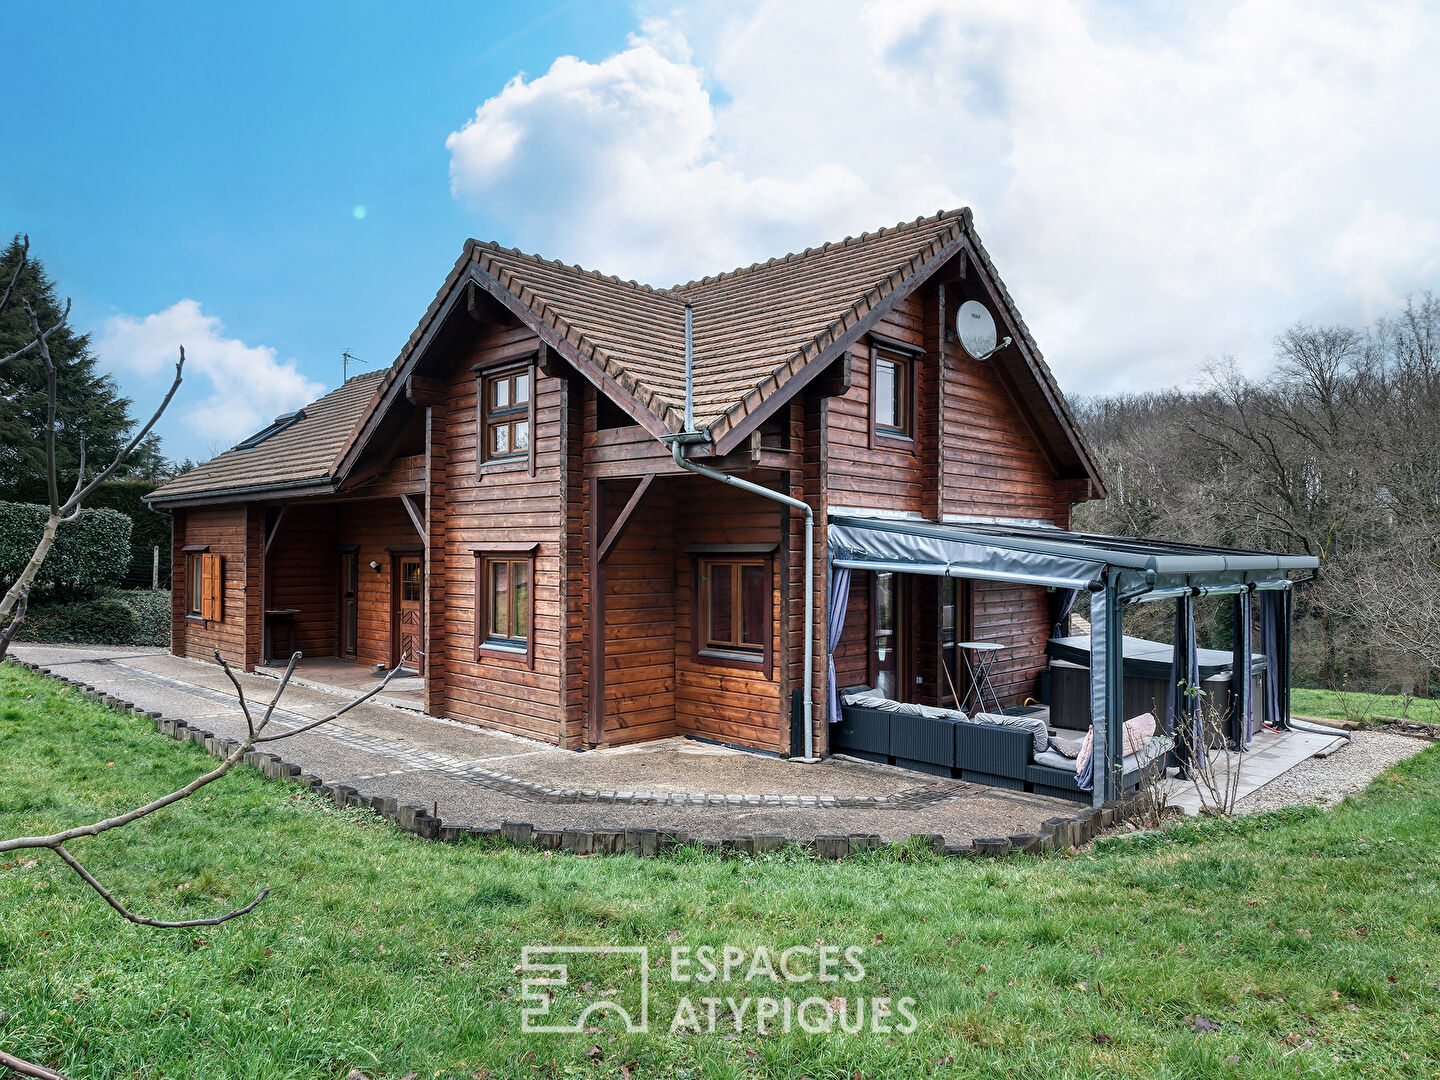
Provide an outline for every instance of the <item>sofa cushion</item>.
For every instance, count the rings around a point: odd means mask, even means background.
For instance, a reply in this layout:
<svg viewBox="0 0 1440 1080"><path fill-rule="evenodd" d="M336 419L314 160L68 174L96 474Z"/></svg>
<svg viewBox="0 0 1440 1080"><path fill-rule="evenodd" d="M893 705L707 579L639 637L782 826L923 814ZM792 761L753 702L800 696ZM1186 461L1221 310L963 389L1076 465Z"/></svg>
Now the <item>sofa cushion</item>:
<svg viewBox="0 0 1440 1080"><path fill-rule="evenodd" d="M1152 736L1137 752L1125 756L1122 760L1122 775L1126 775L1154 760L1173 746L1173 740L1163 736ZM1077 761L1066 757L1054 750L1048 750L1035 756L1034 764L1065 771L1073 773L1077 771Z"/></svg>
<svg viewBox="0 0 1440 1080"><path fill-rule="evenodd" d="M1043 753L1048 749L1049 739L1049 729L1045 719L1037 716L1011 716L1006 714L982 712L974 714L971 718L972 723L1014 728L1030 731L1033 737L1034 747L1033 753L1037 755Z"/></svg>
<svg viewBox="0 0 1440 1080"><path fill-rule="evenodd" d="M1125 721L1122 730L1122 738L1125 755L1134 754L1143 747L1155 734L1157 726L1154 715L1147 712ZM1079 760L1086 760L1093 754L1094 727L1090 727L1086 733L1077 756Z"/></svg>

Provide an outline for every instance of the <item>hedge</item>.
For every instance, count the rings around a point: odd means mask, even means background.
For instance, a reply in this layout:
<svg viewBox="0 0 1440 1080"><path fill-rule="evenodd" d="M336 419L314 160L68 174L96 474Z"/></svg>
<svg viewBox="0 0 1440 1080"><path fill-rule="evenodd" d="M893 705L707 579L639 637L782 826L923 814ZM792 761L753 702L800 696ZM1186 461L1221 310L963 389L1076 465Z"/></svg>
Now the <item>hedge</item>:
<svg viewBox="0 0 1440 1080"><path fill-rule="evenodd" d="M132 520L114 509L83 509L77 519L60 525L55 541L37 575L31 591L32 601L49 596L69 599L94 595L104 589L115 587L126 571L131 559ZM0 502L0 586L8 588L24 569L41 538L48 513L46 505Z"/></svg>
<svg viewBox="0 0 1440 1080"><path fill-rule="evenodd" d="M131 555L128 569L123 579L122 587L147 588L152 582L154 548L158 546L160 557L160 583L168 585L171 579L171 515L150 510L143 498L159 486L156 482L139 480L109 481L102 485L86 499L86 505L95 508L107 507L123 513L132 520Z"/></svg>
<svg viewBox="0 0 1440 1080"><path fill-rule="evenodd" d="M27 642L168 646L170 641L170 593L163 591L155 592L148 590L112 590L87 599L68 602L41 602L31 605L18 636L19 640Z"/></svg>

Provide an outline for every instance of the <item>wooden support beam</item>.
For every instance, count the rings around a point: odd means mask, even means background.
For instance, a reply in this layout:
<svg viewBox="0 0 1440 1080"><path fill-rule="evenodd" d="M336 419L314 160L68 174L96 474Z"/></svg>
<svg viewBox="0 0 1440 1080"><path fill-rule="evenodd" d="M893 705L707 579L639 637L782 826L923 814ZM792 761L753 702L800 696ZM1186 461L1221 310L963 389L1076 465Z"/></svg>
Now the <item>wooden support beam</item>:
<svg viewBox="0 0 1440 1080"><path fill-rule="evenodd" d="M545 342L541 341L536 361L536 367L539 373L547 377L555 377L563 374L563 365L557 352L549 347Z"/></svg>
<svg viewBox="0 0 1440 1080"><path fill-rule="evenodd" d="M853 385L851 354L847 352L839 356L816 381L816 386L820 395L825 397L846 395Z"/></svg>
<svg viewBox="0 0 1440 1080"><path fill-rule="evenodd" d="M279 528L285 516L289 503L281 505L279 511L273 524L265 537L262 552L262 557L267 557L270 549L278 533Z"/></svg>
<svg viewBox="0 0 1440 1080"><path fill-rule="evenodd" d="M428 544L427 533L424 520L410 495L402 493L398 496L402 503L415 529L423 542Z"/></svg>
<svg viewBox="0 0 1440 1080"><path fill-rule="evenodd" d="M604 679L605 652L604 648L605 598L604 562L600 556L601 533L604 523L603 484L598 478L592 478L590 484L590 506L591 522L589 550L590 622L586 636L588 651L587 665L589 688L586 722L586 740L591 746L598 745L603 739Z"/></svg>
<svg viewBox="0 0 1440 1080"><path fill-rule="evenodd" d="M629 525L633 514L654 482L655 474L651 473L644 476L623 508L618 518L605 535L596 555L601 563L606 560L614 547L623 536Z"/></svg>
<svg viewBox="0 0 1440 1080"><path fill-rule="evenodd" d="M440 380L412 375L406 378L405 391L407 400L413 405L430 406L445 404L445 384Z"/></svg>

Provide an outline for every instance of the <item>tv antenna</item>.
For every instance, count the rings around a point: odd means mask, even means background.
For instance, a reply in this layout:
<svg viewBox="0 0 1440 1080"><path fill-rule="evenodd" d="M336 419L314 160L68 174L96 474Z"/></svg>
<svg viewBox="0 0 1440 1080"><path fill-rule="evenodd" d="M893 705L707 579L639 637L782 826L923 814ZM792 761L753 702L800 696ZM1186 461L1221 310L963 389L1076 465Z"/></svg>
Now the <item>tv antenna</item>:
<svg viewBox="0 0 1440 1080"><path fill-rule="evenodd" d="M351 362L362 365L368 365L368 363L362 359L346 350L342 351L342 382L348 380L348 367Z"/></svg>

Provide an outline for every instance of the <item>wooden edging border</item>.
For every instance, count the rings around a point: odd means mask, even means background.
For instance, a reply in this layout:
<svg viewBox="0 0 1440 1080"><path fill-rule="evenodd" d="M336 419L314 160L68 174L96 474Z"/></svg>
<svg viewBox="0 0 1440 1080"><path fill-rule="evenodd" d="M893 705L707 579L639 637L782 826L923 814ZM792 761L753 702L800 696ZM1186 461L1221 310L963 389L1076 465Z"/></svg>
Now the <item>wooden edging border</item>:
<svg viewBox="0 0 1440 1080"><path fill-rule="evenodd" d="M995 858L1013 854L1036 855L1080 848L1103 832L1141 812L1140 800L1134 798L1047 819L1035 831L1002 837L972 839L969 843L949 844L939 834L916 834L906 841L886 842L877 834L821 835L805 842L774 834L743 835L701 840L679 830L643 829L542 829L525 822L507 822L492 828L447 824L422 807L399 804L395 797L366 794L346 784L332 784L273 754L250 751L243 761L270 779L293 782L334 802L337 808L365 808L423 839L452 843L474 838L502 839L514 845L584 855L632 855L645 857L691 843L717 853L758 855L794 844L809 849L818 859L839 860L854 854L889 847L920 846L942 856ZM192 742L214 757L227 757L240 743L117 697L94 686L41 665L9 657L7 663L64 683L108 707L149 718L158 732L180 742Z"/></svg>

